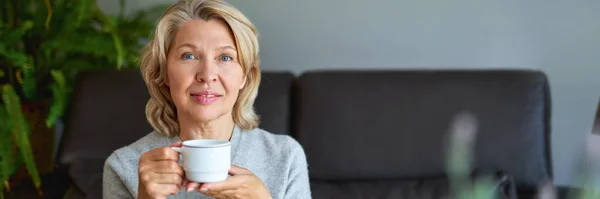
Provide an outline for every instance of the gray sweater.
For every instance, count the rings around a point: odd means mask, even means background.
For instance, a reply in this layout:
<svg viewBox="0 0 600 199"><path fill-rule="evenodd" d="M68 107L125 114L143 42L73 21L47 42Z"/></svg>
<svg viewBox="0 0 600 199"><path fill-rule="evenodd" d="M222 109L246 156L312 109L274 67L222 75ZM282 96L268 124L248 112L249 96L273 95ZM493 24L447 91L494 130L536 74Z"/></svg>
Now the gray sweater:
<svg viewBox="0 0 600 199"><path fill-rule="evenodd" d="M263 181L271 195L275 199L279 198L292 199L292 198L309 199L311 196L306 158L302 147L297 141L287 135L275 135L261 129L244 130L235 126L231 140L231 164L248 169ZM155 132L153 132L128 146L119 149L112 153L106 161L104 166L103 181L103 198L137 198L138 180L138 165L140 156L147 151L160 147L167 146L176 141L180 141L178 137L170 138ZM198 192L186 192L183 187L178 194L168 198L211 198Z"/></svg>

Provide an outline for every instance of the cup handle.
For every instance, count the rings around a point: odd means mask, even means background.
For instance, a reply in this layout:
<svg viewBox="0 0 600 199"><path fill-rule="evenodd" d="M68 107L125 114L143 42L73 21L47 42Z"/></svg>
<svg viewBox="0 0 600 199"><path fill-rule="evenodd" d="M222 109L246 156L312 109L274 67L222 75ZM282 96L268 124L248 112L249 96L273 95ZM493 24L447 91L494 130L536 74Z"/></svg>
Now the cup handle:
<svg viewBox="0 0 600 199"><path fill-rule="evenodd" d="M177 163L182 166L183 166L182 162L183 158L181 152L182 154L182 147L171 147L172 149L179 153L179 157L180 161Z"/></svg>
<svg viewBox="0 0 600 199"><path fill-rule="evenodd" d="M179 153L183 152L182 151L182 148L180 147L171 147L171 148Z"/></svg>

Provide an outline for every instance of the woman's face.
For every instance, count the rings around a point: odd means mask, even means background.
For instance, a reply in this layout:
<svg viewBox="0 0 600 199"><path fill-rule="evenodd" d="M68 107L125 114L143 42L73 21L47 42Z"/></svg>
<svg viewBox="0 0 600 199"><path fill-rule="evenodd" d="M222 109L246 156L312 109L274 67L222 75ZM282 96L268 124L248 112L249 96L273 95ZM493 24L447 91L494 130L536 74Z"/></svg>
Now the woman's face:
<svg viewBox="0 0 600 199"><path fill-rule="evenodd" d="M236 47L234 39L227 24L219 20L212 19L207 21L201 20L193 20L185 23L177 32L167 55L167 78L166 82L170 89L170 93L177 110L178 119L204 123L212 121L223 116L231 118L231 112L238 96L239 90L243 88L245 81L244 75L238 59Z"/></svg>

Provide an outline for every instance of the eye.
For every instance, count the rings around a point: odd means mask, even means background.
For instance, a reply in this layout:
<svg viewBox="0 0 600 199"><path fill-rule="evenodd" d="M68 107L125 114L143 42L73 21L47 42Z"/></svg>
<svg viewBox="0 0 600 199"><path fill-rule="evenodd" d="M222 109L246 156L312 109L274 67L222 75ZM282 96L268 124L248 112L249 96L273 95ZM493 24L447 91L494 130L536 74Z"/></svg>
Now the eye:
<svg viewBox="0 0 600 199"><path fill-rule="evenodd" d="M196 58L193 54L189 53L186 53L182 55L182 58L185 59L196 59Z"/></svg>
<svg viewBox="0 0 600 199"><path fill-rule="evenodd" d="M234 59L230 56L226 55L223 55L219 57L219 60L222 61L231 61Z"/></svg>

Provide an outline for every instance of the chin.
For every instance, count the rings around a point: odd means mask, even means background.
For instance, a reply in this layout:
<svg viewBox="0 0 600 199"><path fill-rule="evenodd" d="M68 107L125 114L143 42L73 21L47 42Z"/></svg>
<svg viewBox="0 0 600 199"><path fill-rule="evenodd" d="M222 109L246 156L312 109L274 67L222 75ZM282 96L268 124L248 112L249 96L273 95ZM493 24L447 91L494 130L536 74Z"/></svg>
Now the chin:
<svg viewBox="0 0 600 199"><path fill-rule="evenodd" d="M194 121L196 121L202 123L207 123L215 120L220 117L211 115L207 116L203 115L198 115L193 117Z"/></svg>
<svg viewBox="0 0 600 199"><path fill-rule="evenodd" d="M203 109L205 110L200 110L190 113L191 119L192 117L195 121L204 122L209 122L217 119L224 115L226 113L219 112L215 110L209 110Z"/></svg>

